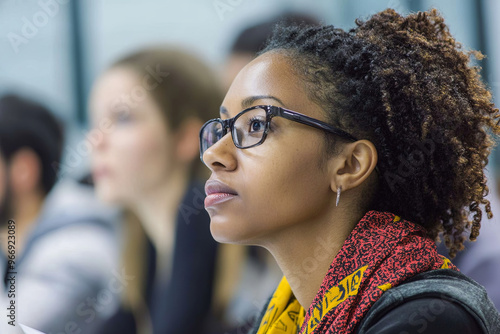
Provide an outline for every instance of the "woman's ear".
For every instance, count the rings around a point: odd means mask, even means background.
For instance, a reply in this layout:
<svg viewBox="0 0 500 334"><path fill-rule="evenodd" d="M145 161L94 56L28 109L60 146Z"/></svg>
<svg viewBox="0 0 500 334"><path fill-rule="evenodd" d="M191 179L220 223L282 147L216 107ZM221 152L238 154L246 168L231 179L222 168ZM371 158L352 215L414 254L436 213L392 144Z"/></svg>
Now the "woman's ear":
<svg viewBox="0 0 500 334"><path fill-rule="evenodd" d="M373 143L367 140L360 140L352 143L345 144L342 151L330 161L331 165L331 187L332 191L336 192L338 187L342 187L342 191L355 188L361 184L371 175L377 164L378 158L376 149Z"/></svg>
<svg viewBox="0 0 500 334"><path fill-rule="evenodd" d="M203 124L201 120L194 117L192 117L185 120L178 129L175 134L176 142L176 150L175 148L176 155L179 161L186 163L190 163L194 159L199 156L199 132Z"/></svg>

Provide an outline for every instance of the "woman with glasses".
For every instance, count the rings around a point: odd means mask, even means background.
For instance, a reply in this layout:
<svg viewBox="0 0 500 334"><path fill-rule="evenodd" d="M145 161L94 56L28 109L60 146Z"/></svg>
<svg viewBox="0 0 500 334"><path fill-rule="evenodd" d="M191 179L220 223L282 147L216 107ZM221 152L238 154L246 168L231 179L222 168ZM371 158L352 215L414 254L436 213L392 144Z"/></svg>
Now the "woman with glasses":
<svg viewBox="0 0 500 334"><path fill-rule="evenodd" d="M469 66L469 56L452 37L437 10L402 17L391 9L373 16L348 32L329 26L279 26L262 53L240 72L229 89L220 109L220 118L208 121L200 131L200 157L212 173L205 186L205 207L211 218L211 233L218 242L258 245L271 251L285 275L261 314L252 333L398 333L418 331L428 333L498 333L500 326L499 316L481 286L461 274L451 262L436 252L435 240L442 234L451 258L462 248L465 237L474 240L479 234L483 208L491 218L484 170L492 144L491 133L499 134L498 111L491 103L491 95L479 78L478 68Z"/></svg>

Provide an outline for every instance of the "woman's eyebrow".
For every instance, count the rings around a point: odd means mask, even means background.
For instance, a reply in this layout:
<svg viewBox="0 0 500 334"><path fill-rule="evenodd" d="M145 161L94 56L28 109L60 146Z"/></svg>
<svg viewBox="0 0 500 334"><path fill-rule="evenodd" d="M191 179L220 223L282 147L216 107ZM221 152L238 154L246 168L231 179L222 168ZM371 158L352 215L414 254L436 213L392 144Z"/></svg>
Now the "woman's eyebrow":
<svg viewBox="0 0 500 334"><path fill-rule="evenodd" d="M223 106L220 107L220 112L221 116L224 115L227 117L229 117L229 113L227 109L228 108L226 108Z"/></svg>
<svg viewBox="0 0 500 334"><path fill-rule="evenodd" d="M285 104L278 98L270 95L260 95L256 96L251 96L246 98L242 100L241 105L241 109L245 109L251 106L255 103L255 101L266 99L271 99L277 101L281 106L286 108ZM226 107L222 106L220 108L220 114L229 117L229 113Z"/></svg>
<svg viewBox="0 0 500 334"><path fill-rule="evenodd" d="M270 95L259 95L255 96L251 96L246 98L242 100L241 105L242 109L245 109L249 107L256 101L263 99L271 99L276 101L281 104L282 107L286 107L282 101L278 98Z"/></svg>

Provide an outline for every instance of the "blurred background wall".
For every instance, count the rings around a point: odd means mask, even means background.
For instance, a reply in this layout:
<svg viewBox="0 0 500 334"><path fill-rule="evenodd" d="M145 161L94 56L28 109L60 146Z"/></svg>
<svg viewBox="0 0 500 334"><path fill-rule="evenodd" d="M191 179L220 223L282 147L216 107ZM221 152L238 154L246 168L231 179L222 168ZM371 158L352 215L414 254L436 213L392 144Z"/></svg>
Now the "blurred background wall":
<svg viewBox="0 0 500 334"><path fill-rule="evenodd" d="M254 0L192 0L188 1L154 0L0 0L0 94L7 92L17 92L42 102L64 119L68 130L62 165L68 174L77 177L86 171L89 157L85 134L87 123L86 110L89 90L96 77L110 62L131 51L151 44L166 43L179 45L195 52L216 68L221 68L229 47L238 32L250 25L288 11L300 12L315 15L323 21L344 28L352 27L355 18L363 18L389 6L403 13L436 7L442 12L454 36L468 49L478 49L489 56L481 62L484 77L497 96L500 82L499 45L494 38L500 31L500 26L495 16L500 12L500 2L492 0Z"/></svg>

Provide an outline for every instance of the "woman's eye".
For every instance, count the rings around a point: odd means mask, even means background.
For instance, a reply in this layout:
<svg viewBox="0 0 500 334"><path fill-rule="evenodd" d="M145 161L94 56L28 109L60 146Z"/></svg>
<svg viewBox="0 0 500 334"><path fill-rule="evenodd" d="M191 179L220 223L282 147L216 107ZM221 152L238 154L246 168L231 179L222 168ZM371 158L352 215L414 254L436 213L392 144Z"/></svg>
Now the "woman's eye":
<svg viewBox="0 0 500 334"><path fill-rule="evenodd" d="M115 120L115 122L120 123L128 123L132 121L132 116L131 116L129 111L118 111L120 112L116 112L114 116Z"/></svg>
<svg viewBox="0 0 500 334"><path fill-rule="evenodd" d="M257 119L250 121L250 132L259 132L264 131L265 127L265 122Z"/></svg>

